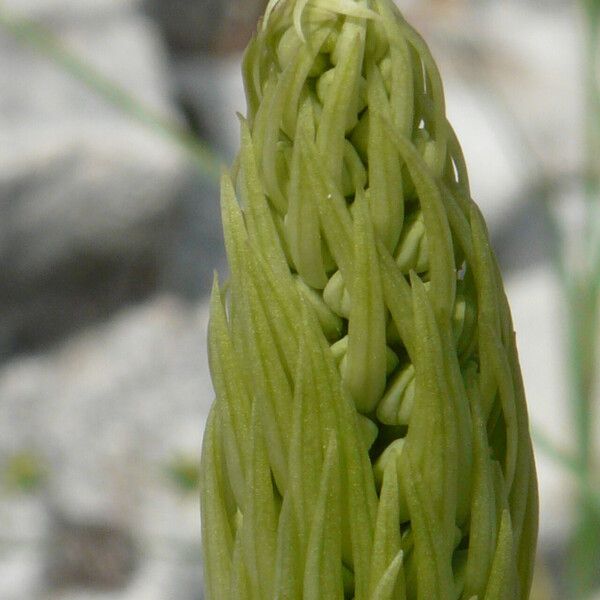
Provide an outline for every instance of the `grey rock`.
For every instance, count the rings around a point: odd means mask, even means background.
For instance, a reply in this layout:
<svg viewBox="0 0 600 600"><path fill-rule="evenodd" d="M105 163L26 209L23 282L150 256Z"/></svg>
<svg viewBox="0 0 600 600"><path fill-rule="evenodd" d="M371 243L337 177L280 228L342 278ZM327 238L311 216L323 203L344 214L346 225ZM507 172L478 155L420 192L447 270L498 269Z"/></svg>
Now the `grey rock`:
<svg viewBox="0 0 600 600"><path fill-rule="evenodd" d="M241 54L234 53L225 55L214 55L208 54L173 59L171 75L175 86L178 91L179 99L192 121L196 123L200 132L231 162L237 153L239 146L239 123L235 113L246 114L246 104L241 71Z"/></svg>
<svg viewBox="0 0 600 600"><path fill-rule="evenodd" d="M143 7L155 20L168 46L171 64L171 76L179 104L193 129L204 138L210 140L228 160L232 160L239 146L238 122L235 116L236 112L245 113L245 100L241 75L241 56L265 9L268 0L174 0L167 2L160 0L143 0Z"/></svg>
<svg viewBox="0 0 600 600"><path fill-rule="evenodd" d="M161 0L145 0L144 5L148 13L157 20L171 50L178 55L186 55L206 52L221 53L239 50L244 48L256 26L258 19L264 11L267 0L172 0L168 2Z"/></svg>
<svg viewBox="0 0 600 600"><path fill-rule="evenodd" d="M136 550L131 533L109 523L78 523L63 519L55 522L48 544L48 550L46 556L46 578L50 588L55 589L82 587L94 590L112 591L124 588L129 581L136 567L137 559Z"/></svg>
<svg viewBox="0 0 600 600"><path fill-rule="evenodd" d="M142 299L162 285L165 268L177 268L178 256L171 256L182 223L187 227L190 203L202 204L206 197L214 200L214 192L202 184L189 189L192 169L189 161L174 144L125 115L66 74L61 67L4 34L0 39L0 189L0 269L4 279L0 295L0 356L30 349L55 340L80 325L107 316L124 303ZM7 1L5 9L43 22L71 49L158 114L178 118L171 105L167 69L162 45L150 20L135 11L135 3L100 0L73 2L69 0ZM202 240L197 237L187 245L195 250L193 262L213 262L202 254ZM194 218L203 219L202 212L195 208ZM199 226L189 232L198 234Z"/></svg>

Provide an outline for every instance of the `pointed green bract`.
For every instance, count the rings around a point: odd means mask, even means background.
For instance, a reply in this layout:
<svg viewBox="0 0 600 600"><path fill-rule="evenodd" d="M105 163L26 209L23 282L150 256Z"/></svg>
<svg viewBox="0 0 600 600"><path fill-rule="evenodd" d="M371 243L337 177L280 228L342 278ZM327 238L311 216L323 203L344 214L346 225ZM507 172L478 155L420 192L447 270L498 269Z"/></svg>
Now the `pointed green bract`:
<svg viewBox="0 0 600 600"><path fill-rule="evenodd" d="M386 347L385 314L382 288L373 229L366 200L361 193L355 201L353 274L349 291L351 304L348 326L348 341L347 360L342 374L344 383L354 400L356 406L361 413L368 414L376 407L384 392L386 383Z"/></svg>
<svg viewBox="0 0 600 600"><path fill-rule="evenodd" d="M216 598L228 598L232 569L233 539L231 524L228 513L228 500L224 482L225 473L224 464L219 437L216 409L214 407L209 416L204 434L201 469L201 506L203 518L202 527L203 548L206 578L206 592L209 597ZM211 541L217 539L218 543Z"/></svg>
<svg viewBox="0 0 600 600"><path fill-rule="evenodd" d="M311 524L306 558L303 596L305 600L319 600L324 597L332 600L340 600L344 598L341 562L341 513L339 467L339 458L335 434L332 430L321 474L319 485L319 491Z"/></svg>
<svg viewBox="0 0 600 600"><path fill-rule="evenodd" d="M222 288L215 277L208 338L210 366L216 397L205 431L202 462L202 529L207 600L528 600L537 531L537 485L524 396L509 308L482 216L470 197L468 178L458 140L446 119L441 79L427 45L402 17L391 0L272 0L242 63L249 112L241 121L241 150L232 173L223 174L221 204L230 279Z"/></svg>

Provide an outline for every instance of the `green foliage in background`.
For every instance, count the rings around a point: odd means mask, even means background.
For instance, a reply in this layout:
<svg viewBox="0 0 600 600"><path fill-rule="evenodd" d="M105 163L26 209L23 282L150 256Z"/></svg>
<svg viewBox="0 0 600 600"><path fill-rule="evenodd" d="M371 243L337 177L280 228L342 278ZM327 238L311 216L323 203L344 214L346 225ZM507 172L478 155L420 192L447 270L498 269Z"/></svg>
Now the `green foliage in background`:
<svg viewBox="0 0 600 600"><path fill-rule="evenodd" d="M22 451L8 457L4 466L4 481L5 485L9 491L18 492L32 493L38 490L43 483L47 475L46 468L42 460L35 452L29 451Z"/></svg>
<svg viewBox="0 0 600 600"><path fill-rule="evenodd" d="M180 455L173 458L166 467L166 473L173 484L181 491L187 493L197 491L199 487L200 475L200 467L199 460L194 456Z"/></svg>

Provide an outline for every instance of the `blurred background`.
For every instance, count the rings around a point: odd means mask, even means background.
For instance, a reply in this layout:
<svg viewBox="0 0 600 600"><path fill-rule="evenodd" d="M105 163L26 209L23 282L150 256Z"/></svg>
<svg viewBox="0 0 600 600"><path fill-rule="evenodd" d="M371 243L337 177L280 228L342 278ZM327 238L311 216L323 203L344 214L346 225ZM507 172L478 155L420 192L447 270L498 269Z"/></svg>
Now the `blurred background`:
<svg viewBox="0 0 600 600"><path fill-rule="evenodd" d="M208 294L214 269L225 272L216 183L220 161L231 161L238 144L236 111L245 111L240 74L240 56L266 0L4 0L0 5L0 600L198 600L202 599L198 470L202 431L212 397L205 346ZM536 444L541 496L541 526L534 600L600 598L600 496L596 418L600 271L600 183L599 2L590 0L396 0L431 46L445 81L449 117L465 150L474 196L484 212L504 274L515 322Z"/></svg>

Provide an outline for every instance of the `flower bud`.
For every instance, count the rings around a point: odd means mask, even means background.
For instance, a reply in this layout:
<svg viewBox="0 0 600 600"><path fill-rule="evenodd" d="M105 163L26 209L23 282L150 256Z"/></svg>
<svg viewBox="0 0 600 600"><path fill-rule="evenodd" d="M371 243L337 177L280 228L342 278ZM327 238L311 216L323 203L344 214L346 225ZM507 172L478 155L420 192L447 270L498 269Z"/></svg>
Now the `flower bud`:
<svg viewBox="0 0 600 600"><path fill-rule="evenodd" d="M271 0L260 28L246 51L243 68L249 113L241 121L241 149L233 170L222 177L222 216L231 278L225 288L215 278L208 338L210 365L216 398L205 430L202 464L202 521L207 599L370 600L527 600L537 534L537 484L526 408L510 313L483 219L472 200L460 146L446 118L441 78L428 48L389 0Z"/></svg>

